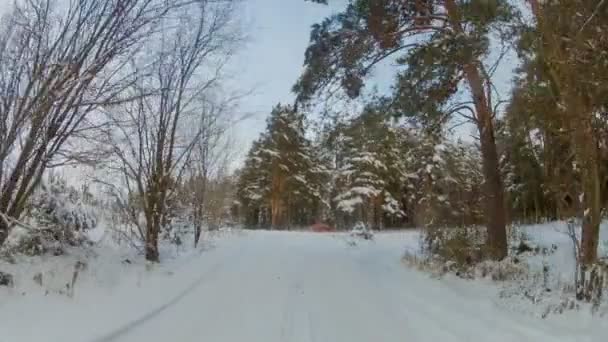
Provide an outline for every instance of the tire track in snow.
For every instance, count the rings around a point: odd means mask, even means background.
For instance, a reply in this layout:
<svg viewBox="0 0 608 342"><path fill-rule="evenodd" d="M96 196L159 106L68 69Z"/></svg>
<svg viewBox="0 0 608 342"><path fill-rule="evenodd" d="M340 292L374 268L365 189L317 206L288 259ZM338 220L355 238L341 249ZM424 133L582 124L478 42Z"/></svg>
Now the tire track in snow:
<svg viewBox="0 0 608 342"><path fill-rule="evenodd" d="M310 298L309 277L314 276L307 272L306 264L310 262L310 253L305 250L300 250L301 246L297 247L297 250L290 248L286 245L282 254L291 256L285 259L282 265L283 269L288 270L285 274L287 289L283 305L282 312L283 317L281 322L280 331L280 342L316 342L315 326L312 319L310 308L316 298Z"/></svg>
<svg viewBox="0 0 608 342"><path fill-rule="evenodd" d="M479 309L477 301L468 301L466 295L453 293L453 288L446 287L440 282L429 278L410 269L401 269L393 263L383 264L381 258L375 257L371 254L359 259L357 264L365 284L369 288L375 287L386 293L393 293L393 301L386 301L386 297L378 296L376 300L382 303L385 308L390 309L394 312L400 312L406 320L410 321L409 327L415 332L418 328L417 322L434 322L441 327L441 331L433 330L437 340L445 339L463 341L473 340L483 330L486 335L500 331L501 335L500 341L531 341L542 340L546 335L539 331L529 329L521 326L499 311L495 312L493 316L483 315L484 311ZM424 287L428 290L423 293L412 291L404 291L398 278L400 274L409 278L412 289ZM445 303L433 301L432 296L444 291L448 291L454 295L446 297L450 299L450 303ZM473 321L480 323L476 330L472 330L467 323ZM497 325L496 321L509 322L509 324ZM415 308L415 312L410 312L411 308ZM387 275L395 276L387 279ZM454 322L463 322L455 325Z"/></svg>
<svg viewBox="0 0 608 342"><path fill-rule="evenodd" d="M103 336L91 341L92 342L113 342L126 335L132 331L152 320L170 308L181 302L184 298L190 294L196 289L207 279L218 273L227 262L232 259L237 258L243 253L243 248L239 248L236 254L229 258L224 258L198 277L196 280L170 300L151 311L150 311L139 318L126 324L119 328Z"/></svg>
<svg viewBox="0 0 608 342"><path fill-rule="evenodd" d="M303 342L316 342L315 333L315 325L313 324L312 315L308 307L309 303L305 296L306 292L305 287L301 282L296 282L289 286L287 297L283 311L284 313L281 325L281 342L292 342L296 341Z"/></svg>
<svg viewBox="0 0 608 342"><path fill-rule="evenodd" d="M283 316L281 324L281 342L285 342L290 341L293 334L293 316L292 318L293 299L294 286L289 285L285 303L283 310Z"/></svg>

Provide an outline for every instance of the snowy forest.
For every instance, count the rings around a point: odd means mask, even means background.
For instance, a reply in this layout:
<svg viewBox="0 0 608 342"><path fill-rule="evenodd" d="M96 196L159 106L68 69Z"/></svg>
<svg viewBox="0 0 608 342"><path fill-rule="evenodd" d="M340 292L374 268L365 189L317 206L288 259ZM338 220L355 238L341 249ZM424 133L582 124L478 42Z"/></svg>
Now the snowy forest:
<svg viewBox="0 0 608 342"><path fill-rule="evenodd" d="M314 26L305 56L305 69L293 89L297 96L294 106L277 105L270 114L265 132L254 143L238 176L237 193L239 214L248 226L283 229L323 222L345 229L360 221L375 229L403 227L487 225L489 242L499 260L507 254L506 228L509 222L529 223L580 217L582 224L581 252L588 263L596 261L602 208L606 208L607 164L605 79L608 63L604 31L606 8L594 1L517 2L499 1L386 1L353 1L341 12ZM375 66L386 60L393 62L394 83L389 94L364 93ZM513 77L513 88L508 96L499 93L494 83L496 70L507 54L516 54L521 61ZM305 114L337 98L355 99L364 97L358 110L324 110L320 125ZM453 133L455 127L466 123L478 128L474 137L465 140Z"/></svg>
<svg viewBox="0 0 608 342"><path fill-rule="evenodd" d="M281 277L265 268L295 266L290 248L321 264L320 255L335 261L343 273L357 267L318 236L328 236L358 253L367 246L369 253L355 259L378 257L360 267L372 277L382 278L388 254L403 268L471 280L479 276L521 287L510 293L536 305L551 295L560 301L541 315L590 305L593 313L608 312L608 239L603 225L608 208L608 2L596 0L290 0L315 11L332 10L306 27L309 39L303 42L296 77L289 82L290 102L278 97L263 113L265 127L250 141L240 141L238 126L252 117L244 101L256 96L255 89L240 87L231 70L241 53L253 44L241 6L289 6L242 0L16 0L0 7L0 166L0 290L17 288L24 283L73 298L77 282L114 282L91 275L94 260L117 256L119 271L101 267L99 272L130 274L139 289L147 271L175 275L180 281L198 284L196 263L210 255L212 274L234 259L239 275L259 266L261 274L280 283ZM46 283L63 272L45 271L51 257L65 260L68 280L53 288ZM174 266L181 255L197 255L187 276ZM245 257L224 257L223 243L239 247ZM19 291L0 293L0 332L4 329L3 298L14 298ZM398 270L388 279L409 280L418 276ZM416 248L394 250L397 236ZM241 278L224 274L226 282L215 287L219 290ZM245 264L249 252L267 263ZM307 283L299 278L290 293L299 291ZM252 290L272 288L252 280ZM313 234L315 226L330 234ZM100 342L119 340L111 334ZM328 279L334 272L320 267ZM124 270L144 265L137 273ZM167 291L159 280L157 292ZM560 262L572 267L563 272Z"/></svg>

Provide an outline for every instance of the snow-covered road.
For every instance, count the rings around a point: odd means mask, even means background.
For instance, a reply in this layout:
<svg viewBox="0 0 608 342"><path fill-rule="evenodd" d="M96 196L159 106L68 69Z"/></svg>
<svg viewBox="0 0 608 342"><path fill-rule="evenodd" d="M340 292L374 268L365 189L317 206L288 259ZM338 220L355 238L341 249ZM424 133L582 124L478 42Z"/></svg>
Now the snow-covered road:
<svg viewBox="0 0 608 342"><path fill-rule="evenodd" d="M568 317L542 320L516 314L495 305L491 287L455 279L437 280L406 267L399 261L407 235L379 235L376 242L348 246L345 235L301 233L250 232L220 241L218 247L201 254L169 275L147 278L135 290L118 288L96 297L83 295L77 305L61 301L57 306L37 304L40 309L33 311L37 302L33 299L30 307L14 300L0 309L0 326L9 323L6 329L0 329L0 341L14 342L25 341L79 341L88 342L132 341L287 342L497 341L600 341L599 327L587 328L591 321L577 320L576 324L564 324ZM29 316L28 324L13 326L9 321L21 314Z"/></svg>

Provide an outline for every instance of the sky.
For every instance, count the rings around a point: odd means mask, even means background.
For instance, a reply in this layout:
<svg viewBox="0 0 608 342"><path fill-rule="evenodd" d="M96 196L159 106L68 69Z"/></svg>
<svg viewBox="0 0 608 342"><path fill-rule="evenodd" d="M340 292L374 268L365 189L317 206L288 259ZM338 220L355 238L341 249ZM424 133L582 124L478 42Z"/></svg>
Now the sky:
<svg viewBox="0 0 608 342"><path fill-rule="evenodd" d="M242 99L239 109L242 113L247 114L248 118L240 122L234 130L237 147L245 152L251 143L265 127L265 119L278 102L292 104L294 97L290 90L303 69L304 56L309 40L311 26L328 16L345 8L347 0L333 0L329 6L315 4L301 0L244 0L241 9L243 28L247 36L247 42L231 63L232 86L241 91L252 91L249 95Z"/></svg>

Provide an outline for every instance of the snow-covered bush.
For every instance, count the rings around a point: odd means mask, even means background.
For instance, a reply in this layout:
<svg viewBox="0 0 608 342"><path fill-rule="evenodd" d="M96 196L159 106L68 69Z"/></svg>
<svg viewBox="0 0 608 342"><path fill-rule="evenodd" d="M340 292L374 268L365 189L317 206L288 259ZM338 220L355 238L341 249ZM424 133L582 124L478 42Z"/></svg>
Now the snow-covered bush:
<svg viewBox="0 0 608 342"><path fill-rule="evenodd" d="M352 229L350 235L353 237L361 238L365 240L373 240L374 236L373 232L365 223L361 222L357 222L353 228Z"/></svg>
<svg viewBox="0 0 608 342"><path fill-rule="evenodd" d="M511 248L511 257L499 262L486 260L487 251L485 242L487 233L483 227L472 226L470 227L440 228L427 227L421 236L420 247L420 254L416 256L406 256L405 259L419 268L428 270L432 273L439 274L451 273L466 279L481 278L489 278L495 281L503 281L512 280L522 276L526 271L526 266L522 261L521 255L525 253L533 255L539 254L546 255L552 253L553 249L541 248L530 241L525 233L516 228L510 228L509 233L509 244Z"/></svg>
<svg viewBox="0 0 608 342"><path fill-rule="evenodd" d="M485 238L485 232L481 229L477 227L459 227L457 228L427 228L422 238L422 250L424 255L431 256L447 262L452 262L459 271L463 271L473 265L483 260L483 249Z"/></svg>
<svg viewBox="0 0 608 342"><path fill-rule="evenodd" d="M13 287L14 285L13 275L0 271L0 286Z"/></svg>
<svg viewBox="0 0 608 342"><path fill-rule="evenodd" d="M484 238L482 230L476 227L440 228L435 228L427 227L420 237L420 249L419 253L408 253L404 255L403 260L412 266L435 275L441 276L447 273L451 273L463 278L471 279L475 276L474 266L483 260L483 245Z"/></svg>
<svg viewBox="0 0 608 342"><path fill-rule="evenodd" d="M486 260L474 266L474 278L488 278L494 281L516 281L525 277L529 271L527 264L523 263L516 257L509 257L501 261L496 261Z"/></svg>
<svg viewBox="0 0 608 342"><path fill-rule="evenodd" d="M16 252L31 255L37 255L51 253L56 255L63 254L66 246L77 246L87 242L85 231L96 227L98 220L93 201L93 197L85 187L80 191L69 185L64 179L52 176L39 187L28 202L25 215L12 231L5 248L12 252Z"/></svg>

